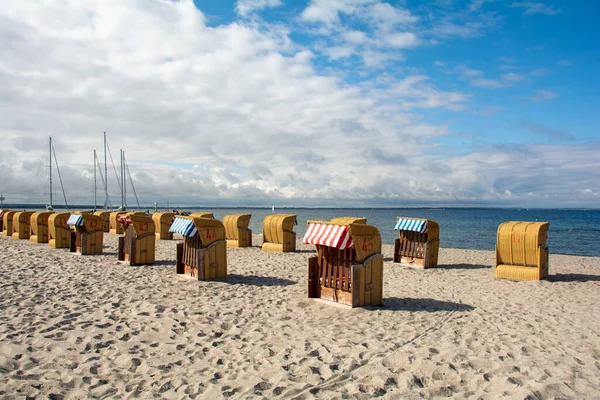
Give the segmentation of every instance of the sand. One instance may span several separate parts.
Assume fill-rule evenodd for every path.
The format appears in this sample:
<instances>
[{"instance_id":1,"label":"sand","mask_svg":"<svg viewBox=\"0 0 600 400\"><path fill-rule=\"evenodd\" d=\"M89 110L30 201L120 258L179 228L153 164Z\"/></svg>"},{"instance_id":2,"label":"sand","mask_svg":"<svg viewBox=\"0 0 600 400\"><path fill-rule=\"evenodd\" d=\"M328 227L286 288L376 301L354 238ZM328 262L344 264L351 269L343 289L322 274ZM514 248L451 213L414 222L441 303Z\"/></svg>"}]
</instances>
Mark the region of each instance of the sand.
<instances>
[{"instance_id":1,"label":"sand","mask_svg":"<svg viewBox=\"0 0 600 400\"><path fill-rule=\"evenodd\" d=\"M298 253L264 253L258 247L228 250L229 277L224 281L200 282L174 274L175 241L158 241L156 265L133 267L116 260L117 238L106 234L104 256L83 256L22 240L0 237L0 396L5 399L162 398L327 398L422 398L443 397L492 399L503 398L600 398L600 258L550 255L551 280L524 282L494 279L491 266L494 259L492 251L440 249L440 269L419 270L391 263L392 246L384 246L384 307L346 309L307 299L307 261L315 247L298 244ZM255 234L253 243L261 243L261 237Z\"/></svg>"}]
</instances>

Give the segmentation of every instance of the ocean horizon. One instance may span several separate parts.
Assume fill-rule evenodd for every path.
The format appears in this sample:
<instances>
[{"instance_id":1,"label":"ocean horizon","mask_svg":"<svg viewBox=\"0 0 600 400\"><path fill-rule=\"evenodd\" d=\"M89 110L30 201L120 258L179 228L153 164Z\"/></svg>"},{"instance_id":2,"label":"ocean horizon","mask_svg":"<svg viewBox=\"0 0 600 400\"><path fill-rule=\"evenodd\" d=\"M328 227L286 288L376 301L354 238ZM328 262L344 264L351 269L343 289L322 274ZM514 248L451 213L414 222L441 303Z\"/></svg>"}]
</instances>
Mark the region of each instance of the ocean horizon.
<instances>
[{"instance_id":1,"label":"ocean horizon","mask_svg":"<svg viewBox=\"0 0 600 400\"><path fill-rule=\"evenodd\" d=\"M600 257L600 209L572 208L446 207L399 207L395 208L365 207L342 208L328 207L275 207L275 213L297 214L296 234L300 240L305 233L308 220L327 220L342 216L365 217L368 223L378 227L384 244L392 244L398 235L394 228L397 216L429 219L438 223L440 227L440 246L446 248L481 250L494 250L498 225L507 221L527 221L550 222L549 235L547 243L550 253ZM220 220L227 214L250 213L252 217L249 228L256 234L262 233L262 222L265 216L272 214L272 207L251 207L239 206L221 207L178 205L169 208L184 211L204 210L213 212L215 218ZM45 206L38 204L5 204L4 208L16 209L45 210ZM70 210L92 210L94 205L72 205ZM138 210L154 212L154 206L130 207L131 211ZM65 209L55 205L56 210ZM157 210L164 211L164 207Z\"/></svg>"}]
</instances>

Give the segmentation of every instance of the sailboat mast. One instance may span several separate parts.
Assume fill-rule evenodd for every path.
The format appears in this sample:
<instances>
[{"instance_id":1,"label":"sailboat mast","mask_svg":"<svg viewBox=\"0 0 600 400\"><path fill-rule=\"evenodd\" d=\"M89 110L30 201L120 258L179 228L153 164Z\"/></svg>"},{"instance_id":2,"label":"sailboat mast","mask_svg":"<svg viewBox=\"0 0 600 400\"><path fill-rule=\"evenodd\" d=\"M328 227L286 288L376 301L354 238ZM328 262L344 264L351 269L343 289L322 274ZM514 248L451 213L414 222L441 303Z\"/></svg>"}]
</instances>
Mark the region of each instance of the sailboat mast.
<instances>
[{"instance_id":1,"label":"sailboat mast","mask_svg":"<svg viewBox=\"0 0 600 400\"><path fill-rule=\"evenodd\" d=\"M49 136L49 191L50 189L49 196L49 206L51 207L53 206L52 189L52 138L53 137Z\"/></svg>"},{"instance_id":2,"label":"sailboat mast","mask_svg":"<svg viewBox=\"0 0 600 400\"><path fill-rule=\"evenodd\" d=\"M120 175L121 180L120 184L121 190L121 207L123 210L124 204L123 185L123 151L124 150L120 149L120 171L121 177Z\"/></svg>"},{"instance_id":3,"label":"sailboat mast","mask_svg":"<svg viewBox=\"0 0 600 400\"><path fill-rule=\"evenodd\" d=\"M94 148L93 152L94 162L94 205L94 211L96 211L97 205L97 184L96 167L96 163L97 159L96 155L96 151Z\"/></svg>"},{"instance_id":4,"label":"sailboat mast","mask_svg":"<svg viewBox=\"0 0 600 400\"><path fill-rule=\"evenodd\" d=\"M127 207L126 198L126 168L125 153L122 149L122 169L123 189L123 201L124 209L128 208Z\"/></svg>"},{"instance_id":5,"label":"sailboat mast","mask_svg":"<svg viewBox=\"0 0 600 400\"><path fill-rule=\"evenodd\" d=\"M104 174L105 181L104 179L105 187L105 201L104 208L107 209L109 200L108 199L108 186L107 165L107 147L106 136L106 132L104 132L104 154L105 176Z\"/></svg>"}]
</instances>

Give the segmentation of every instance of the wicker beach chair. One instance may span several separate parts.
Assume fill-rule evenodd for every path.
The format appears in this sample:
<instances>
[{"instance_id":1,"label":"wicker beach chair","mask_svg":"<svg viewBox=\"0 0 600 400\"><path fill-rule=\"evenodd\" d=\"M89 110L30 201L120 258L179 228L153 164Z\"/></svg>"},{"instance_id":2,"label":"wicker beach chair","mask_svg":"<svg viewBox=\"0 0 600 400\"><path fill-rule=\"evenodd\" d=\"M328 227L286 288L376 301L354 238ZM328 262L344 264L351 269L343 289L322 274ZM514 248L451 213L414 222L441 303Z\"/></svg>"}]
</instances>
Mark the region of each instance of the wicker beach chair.
<instances>
[{"instance_id":1,"label":"wicker beach chair","mask_svg":"<svg viewBox=\"0 0 600 400\"><path fill-rule=\"evenodd\" d=\"M550 224L546 222L516 222L512 221L500 224L497 233L496 256L494 272L495 277L518 280L540 280L548 277L549 269L549 253L546 244Z\"/></svg>"},{"instance_id":2,"label":"wicker beach chair","mask_svg":"<svg viewBox=\"0 0 600 400\"><path fill-rule=\"evenodd\" d=\"M5 224L4 219L5 214L11 210L8 209L0 209L0 231L4 236L4 228Z\"/></svg>"},{"instance_id":3,"label":"wicker beach chair","mask_svg":"<svg viewBox=\"0 0 600 400\"><path fill-rule=\"evenodd\" d=\"M193 213L189 215L190 217L195 218L205 218L214 219L214 216L212 212L196 212L198 213Z\"/></svg>"},{"instance_id":4,"label":"wicker beach chair","mask_svg":"<svg viewBox=\"0 0 600 400\"><path fill-rule=\"evenodd\" d=\"M83 214L76 213L71 215L68 221L68 224L75 227L76 236L75 241L75 251L84 255L102 254L103 248L103 219L99 216L85 213Z\"/></svg>"},{"instance_id":5,"label":"wicker beach chair","mask_svg":"<svg viewBox=\"0 0 600 400\"><path fill-rule=\"evenodd\" d=\"M232 248L247 247L252 247L252 231L248 228L251 217L251 214L234 214L225 216L222 221L225 228L227 246Z\"/></svg>"},{"instance_id":6,"label":"wicker beach chair","mask_svg":"<svg viewBox=\"0 0 600 400\"><path fill-rule=\"evenodd\" d=\"M49 228L48 224L49 218L54 212L48 211L43 212L36 212L31 216L30 220L30 224L31 234L29 240L35 243L48 243L49 239Z\"/></svg>"},{"instance_id":7,"label":"wicker beach chair","mask_svg":"<svg viewBox=\"0 0 600 400\"><path fill-rule=\"evenodd\" d=\"M302 242L306 244L315 244L317 255L309 258L308 267L308 297L322 299L352 307L381 305L382 301L383 285L383 261L381 236L377 228L361 221L354 223L349 218L345 224L319 221L308 221L308 228Z\"/></svg>"},{"instance_id":8,"label":"wicker beach chair","mask_svg":"<svg viewBox=\"0 0 600 400\"><path fill-rule=\"evenodd\" d=\"M155 259L155 249L156 245L155 226L154 222L151 217L145 215L127 214L119 217L119 223L123 224L124 236L119 238L118 259L127 261L132 265L154 264Z\"/></svg>"},{"instance_id":9,"label":"wicker beach chair","mask_svg":"<svg viewBox=\"0 0 600 400\"><path fill-rule=\"evenodd\" d=\"M169 230L176 214L172 212L156 212L151 215L155 225L155 233L156 239L165 240L173 240L173 234Z\"/></svg>"},{"instance_id":10,"label":"wicker beach chair","mask_svg":"<svg viewBox=\"0 0 600 400\"><path fill-rule=\"evenodd\" d=\"M434 221L424 219L397 217L397 221L394 229L398 230L399 236L395 241L393 261L404 265L423 268L429 268L436 267L438 262L439 244L439 225Z\"/></svg>"},{"instance_id":11,"label":"wicker beach chair","mask_svg":"<svg viewBox=\"0 0 600 400\"><path fill-rule=\"evenodd\" d=\"M175 218L170 230L173 233L178 233L183 235L183 243L177 244L176 267L176 274L184 274L199 280L211 280L227 277L227 252L225 236L225 229L223 225L220 221L208 218L179 216Z\"/></svg>"},{"instance_id":12,"label":"wicker beach chair","mask_svg":"<svg viewBox=\"0 0 600 400\"><path fill-rule=\"evenodd\" d=\"M30 239L31 220L31 216L35 213L31 211L21 211L17 212L13 215L13 231L12 235L13 239Z\"/></svg>"},{"instance_id":13,"label":"wicker beach chair","mask_svg":"<svg viewBox=\"0 0 600 400\"><path fill-rule=\"evenodd\" d=\"M67 212L55 213L50 215L48 219L49 240L48 243L50 248L70 248L71 242L71 231L68 221L71 215L71 214Z\"/></svg>"},{"instance_id":14,"label":"wicker beach chair","mask_svg":"<svg viewBox=\"0 0 600 400\"><path fill-rule=\"evenodd\" d=\"M110 233L110 216L111 212L109 211L97 211L92 214L101 217L103 221L103 232L108 233Z\"/></svg>"},{"instance_id":15,"label":"wicker beach chair","mask_svg":"<svg viewBox=\"0 0 600 400\"><path fill-rule=\"evenodd\" d=\"M110 213L109 223L110 225L110 234L123 234L123 227L118 221L118 217L127 213L126 211L115 211Z\"/></svg>"},{"instance_id":16,"label":"wicker beach chair","mask_svg":"<svg viewBox=\"0 0 600 400\"><path fill-rule=\"evenodd\" d=\"M273 214L265 217L263 223L263 241L262 250L272 252L294 252L296 249L296 234L293 229L298 217L294 214Z\"/></svg>"}]
</instances>

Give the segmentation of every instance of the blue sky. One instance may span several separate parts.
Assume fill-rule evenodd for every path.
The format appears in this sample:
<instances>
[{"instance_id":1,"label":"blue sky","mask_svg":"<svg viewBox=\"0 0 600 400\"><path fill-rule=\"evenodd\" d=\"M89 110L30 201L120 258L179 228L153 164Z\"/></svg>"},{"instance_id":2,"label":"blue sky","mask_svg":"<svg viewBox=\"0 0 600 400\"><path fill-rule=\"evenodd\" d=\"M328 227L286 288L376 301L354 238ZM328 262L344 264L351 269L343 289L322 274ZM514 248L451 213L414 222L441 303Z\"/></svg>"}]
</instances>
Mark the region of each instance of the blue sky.
<instances>
[{"instance_id":1,"label":"blue sky","mask_svg":"<svg viewBox=\"0 0 600 400\"><path fill-rule=\"evenodd\" d=\"M0 191L9 199L44 202L44 185L31 172L43 156L48 134L55 137L57 150L69 155L64 168L70 196L84 201L91 198L92 148L101 151L102 131L107 131L113 147L126 149L134 182L144 201L205 205L400 206L439 205L578 207L598 207L600 196L598 112L597 107L600 30L595 20L600 10L597 2L472 0L468 1L292 0L155 0L93 1L82 3L24 0L0 12L0 33L7 39L1 45L10 56L0 60L0 90L4 104L0 133L5 146L0 151ZM118 187L111 186L112 198L118 198Z\"/></svg>"}]
</instances>

